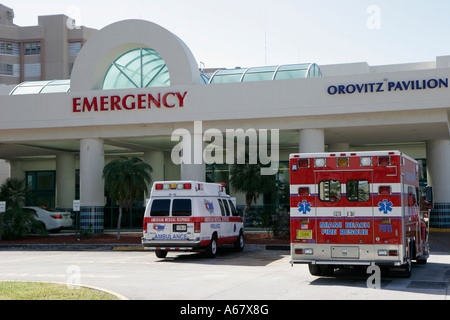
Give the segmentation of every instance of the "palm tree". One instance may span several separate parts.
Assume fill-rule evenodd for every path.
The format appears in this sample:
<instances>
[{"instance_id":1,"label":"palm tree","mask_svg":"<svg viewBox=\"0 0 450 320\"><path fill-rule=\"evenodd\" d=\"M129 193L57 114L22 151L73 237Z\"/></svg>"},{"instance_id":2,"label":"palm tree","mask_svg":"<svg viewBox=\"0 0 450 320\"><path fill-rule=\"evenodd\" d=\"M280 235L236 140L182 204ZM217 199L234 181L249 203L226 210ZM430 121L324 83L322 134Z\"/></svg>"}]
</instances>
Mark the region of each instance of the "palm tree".
<instances>
[{"instance_id":1,"label":"palm tree","mask_svg":"<svg viewBox=\"0 0 450 320\"><path fill-rule=\"evenodd\" d=\"M249 164L247 155L245 164L240 164L232 165L230 171L230 184L234 191L245 193L245 197L246 205L244 209L244 222L247 217L252 202L256 202L259 196L259 194L267 192L273 185L273 179L266 175L261 175L261 164Z\"/></svg>"},{"instance_id":2,"label":"palm tree","mask_svg":"<svg viewBox=\"0 0 450 320\"><path fill-rule=\"evenodd\" d=\"M152 167L137 157L128 158L123 156L112 161L105 166L103 172L103 177L105 181L105 188L107 193L114 201L119 203L119 212L117 232L117 238L120 239L120 230L122 215L122 210L124 206L129 210L131 209L133 202L136 197L143 197L148 191L148 187L151 182L151 177Z\"/></svg>"},{"instance_id":3,"label":"palm tree","mask_svg":"<svg viewBox=\"0 0 450 320\"><path fill-rule=\"evenodd\" d=\"M19 208L25 205L26 199L31 196L31 190L27 185L25 179L21 180L16 178L8 178L0 188L0 199L6 201L7 208Z\"/></svg>"}]
</instances>

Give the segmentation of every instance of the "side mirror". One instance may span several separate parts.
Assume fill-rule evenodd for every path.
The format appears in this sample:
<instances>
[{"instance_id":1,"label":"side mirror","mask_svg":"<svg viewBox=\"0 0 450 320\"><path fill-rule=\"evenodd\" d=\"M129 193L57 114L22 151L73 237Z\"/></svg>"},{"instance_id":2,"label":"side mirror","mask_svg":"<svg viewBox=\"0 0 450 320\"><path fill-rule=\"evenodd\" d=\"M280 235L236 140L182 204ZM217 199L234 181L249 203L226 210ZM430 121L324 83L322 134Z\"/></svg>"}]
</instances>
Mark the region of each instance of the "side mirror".
<instances>
[{"instance_id":1,"label":"side mirror","mask_svg":"<svg viewBox=\"0 0 450 320\"><path fill-rule=\"evenodd\" d=\"M425 192L426 190L426 204L428 209L431 209L433 206L433 199L432 186L427 186Z\"/></svg>"}]
</instances>

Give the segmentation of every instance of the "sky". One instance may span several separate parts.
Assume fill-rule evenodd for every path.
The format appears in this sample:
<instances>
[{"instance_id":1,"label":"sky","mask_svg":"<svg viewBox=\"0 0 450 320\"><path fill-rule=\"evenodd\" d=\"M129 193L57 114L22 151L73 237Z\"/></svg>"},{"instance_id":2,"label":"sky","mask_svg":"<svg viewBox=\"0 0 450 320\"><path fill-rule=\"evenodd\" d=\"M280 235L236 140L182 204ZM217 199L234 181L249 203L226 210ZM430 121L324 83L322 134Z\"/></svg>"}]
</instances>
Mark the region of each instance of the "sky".
<instances>
[{"instance_id":1,"label":"sky","mask_svg":"<svg viewBox=\"0 0 450 320\"><path fill-rule=\"evenodd\" d=\"M20 26L37 25L39 15L64 14L75 19L76 24L99 29L118 21L128 19L142 19L152 21L167 29L182 39L191 50L199 64L207 68L223 67L228 68L315 62L320 65L356 62L367 62L371 65L383 65L415 62L434 61L437 56L450 55L450 41L448 34L450 27L450 1L446 0L248 0L78 0L0 0L2 4L14 9L15 16L14 23Z\"/></svg>"}]
</instances>

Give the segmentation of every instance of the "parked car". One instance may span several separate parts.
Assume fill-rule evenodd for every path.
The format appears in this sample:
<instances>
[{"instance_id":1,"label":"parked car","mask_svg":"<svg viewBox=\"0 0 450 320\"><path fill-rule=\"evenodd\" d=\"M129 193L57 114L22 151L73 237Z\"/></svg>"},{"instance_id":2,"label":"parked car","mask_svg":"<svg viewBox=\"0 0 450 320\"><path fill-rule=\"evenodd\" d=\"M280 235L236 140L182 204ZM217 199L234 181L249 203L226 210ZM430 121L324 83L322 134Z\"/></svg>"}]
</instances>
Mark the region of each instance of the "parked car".
<instances>
[{"instance_id":1,"label":"parked car","mask_svg":"<svg viewBox=\"0 0 450 320\"><path fill-rule=\"evenodd\" d=\"M34 213L36 220L40 221L44 224L46 229L51 232L58 232L63 229L71 228L73 221L72 221L70 212L62 212L52 209L45 207L23 207L24 210Z\"/></svg>"}]
</instances>

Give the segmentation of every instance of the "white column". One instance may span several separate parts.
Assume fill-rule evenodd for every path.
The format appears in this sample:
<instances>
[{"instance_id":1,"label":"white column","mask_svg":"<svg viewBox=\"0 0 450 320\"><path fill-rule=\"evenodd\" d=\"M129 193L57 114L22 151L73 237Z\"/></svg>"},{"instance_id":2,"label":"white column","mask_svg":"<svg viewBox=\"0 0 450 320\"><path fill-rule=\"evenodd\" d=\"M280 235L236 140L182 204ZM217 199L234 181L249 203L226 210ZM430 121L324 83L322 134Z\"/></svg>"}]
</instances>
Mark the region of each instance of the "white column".
<instances>
[{"instance_id":1,"label":"white column","mask_svg":"<svg viewBox=\"0 0 450 320\"><path fill-rule=\"evenodd\" d=\"M450 140L446 139L427 141L427 158L428 184L433 186L433 194L434 206L431 214L430 223L430 227L450 229Z\"/></svg>"},{"instance_id":2,"label":"white column","mask_svg":"<svg viewBox=\"0 0 450 320\"><path fill-rule=\"evenodd\" d=\"M350 145L347 143L334 143L328 145L328 151L331 152L346 152L350 151Z\"/></svg>"},{"instance_id":3,"label":"white column","mask_svg":"<svg viewBox=\"0 0 450 320\"><path fill-rule=\"evenodd\" d=\"M104 182L102 177L104 165L104 154L103 139L81 139L80 144L80 201L81 205L80 218L80 228L85 229L91 227L95 234L100 234L103 232L104 191Z\"/></svg>"},{"instance_id":4,"label":"white column","mask_svg":"<svg viewBox=\"0 0 450 320\"><path fill-rule=\"evenodd\" d=\"M73 154L64 152L66 153L58 153L56 156L56 207L59 209L63 209L70 210L73 206L73 201L75 197L75 158Z\"/></svg>"},{"instance_id":5,"label":"white column","mask_svg":"<svg viewBox=\"0 0 450 320\"><path fill-rule=\"evenodd\" d=\"M324 129L303 129L299 131L299 152L306 153L324 152L325 145L324 142Z\"/></svg>"},{"instance_id":6,"label":"white column","mask_svg":"<svg viewBox=\"0 0 450 320\"><path fill-rule=\"evenodd\" d=\"M151 166L153 170L151 174L152 180L152 182L156 181L160 181L164 180L164 166L165 162L164 157L164 151L160 150L154 150L150 151L145 151L144 154L144 162L145 162Z\"/></svg>"}]
</instances>

